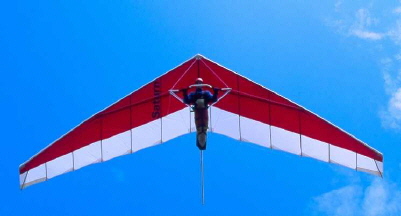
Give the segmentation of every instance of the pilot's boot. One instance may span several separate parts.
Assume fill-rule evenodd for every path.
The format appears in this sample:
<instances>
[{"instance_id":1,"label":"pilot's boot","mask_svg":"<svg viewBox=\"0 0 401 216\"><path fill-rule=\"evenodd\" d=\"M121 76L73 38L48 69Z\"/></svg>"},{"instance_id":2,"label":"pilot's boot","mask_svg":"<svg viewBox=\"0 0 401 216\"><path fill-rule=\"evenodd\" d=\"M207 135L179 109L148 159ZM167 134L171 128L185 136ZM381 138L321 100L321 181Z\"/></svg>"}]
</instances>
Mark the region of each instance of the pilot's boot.
<instances>
[{"instance_id":1,"label":"pilot's boot","mask_svg":"<svg viewBox=\"0 0 401 216\"><path fill-rule=\"evenodd\" d=\"M201 150L205 150L206 148L207 132L207 127L200 127L197 131L197 140L196 144L199 149Z\"/></svg>"}]
</instances>

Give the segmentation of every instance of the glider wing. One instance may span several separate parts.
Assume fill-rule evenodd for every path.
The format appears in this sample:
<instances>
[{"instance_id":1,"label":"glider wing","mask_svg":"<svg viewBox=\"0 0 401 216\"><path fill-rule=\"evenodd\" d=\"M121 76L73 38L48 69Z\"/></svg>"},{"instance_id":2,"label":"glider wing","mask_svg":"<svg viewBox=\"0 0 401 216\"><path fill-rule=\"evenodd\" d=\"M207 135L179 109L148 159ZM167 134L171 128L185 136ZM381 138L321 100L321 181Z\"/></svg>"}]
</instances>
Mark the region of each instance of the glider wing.
<instances>
[{"instance_id":1,"label":"glider wing","mask_svg":"<svg viewBox=\"0 0 401 216\"><path fill-rule=\"evenodd\" d=\"M128 95L107 108L89 118L31 158L20 166L20 184L21 188L46 180L67 172L76 170L88 165L109 160L115 157L132 153L142 149L160 144L177 137L195 131L193 116L188 107L170 94L170 90L185 88L192 84L196 78L202 77L205 82L213 86L233 89L223 98L210 109L210 116L209 127L212 132L219 133L235 139L258 144L265 147L281 150L295 154L312 157L323 161L336 163L355 169L381 175L383 171L383 158L380 153L356 138L302 107L252 81L201 56L197 55L189 60Z\"/></svg>"}]
</instances>

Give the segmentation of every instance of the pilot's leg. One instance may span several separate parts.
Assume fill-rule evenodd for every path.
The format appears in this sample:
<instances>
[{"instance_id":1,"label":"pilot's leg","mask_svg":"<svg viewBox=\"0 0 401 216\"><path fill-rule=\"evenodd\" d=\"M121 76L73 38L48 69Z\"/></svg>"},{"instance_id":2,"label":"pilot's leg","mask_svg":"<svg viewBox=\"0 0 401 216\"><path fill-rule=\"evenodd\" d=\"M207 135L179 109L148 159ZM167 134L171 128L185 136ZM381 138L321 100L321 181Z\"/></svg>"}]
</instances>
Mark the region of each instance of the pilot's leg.
<instances>
[{"instance_id":1,"label":"pilot's leg","mask_svg":"<svg viewBox=\"0 0 401 216\"><path fill-rule=\"evenodd\" d=\"M195 122L197 130L197 147L201 150L205 150L206 148L207 135L208 125L208 110L206 109L199 109L195 111Z\"/></svg>"}]
</instances>

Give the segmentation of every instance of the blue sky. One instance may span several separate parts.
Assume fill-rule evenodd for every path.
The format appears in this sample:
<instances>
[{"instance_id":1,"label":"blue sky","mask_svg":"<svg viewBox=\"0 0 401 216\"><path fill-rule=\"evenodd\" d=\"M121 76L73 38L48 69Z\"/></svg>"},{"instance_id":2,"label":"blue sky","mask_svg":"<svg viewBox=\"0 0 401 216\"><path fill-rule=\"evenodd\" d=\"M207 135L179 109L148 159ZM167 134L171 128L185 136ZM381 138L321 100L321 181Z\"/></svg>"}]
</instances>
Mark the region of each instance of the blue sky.
<instances>
[{"instance_id":1,"label":"blue sky","mask_svg":"<svg viewBox=\"0 0 401 216\"><path fill-rule=\"evenodd\" d=\"M3 122L0 127L3 139L0 164L2 184L0 200L0 215L275 215L401 215L401 209L401 138L401 3L396 1L287 1L196 1L76 1L16 1L4 3L0 15L0 69L3 76L0 82L1 111ZM178 138L162 145L81 169L19 191L18 166L47 145L93 114L198 53L201 54L273 90L336 124L383 153L385 174L383 179L335 165L239 142L211 133L208 149L205 153L206 206L200 204L199 153L195 146L193 134Z\"/></svg>"}]
</instances>

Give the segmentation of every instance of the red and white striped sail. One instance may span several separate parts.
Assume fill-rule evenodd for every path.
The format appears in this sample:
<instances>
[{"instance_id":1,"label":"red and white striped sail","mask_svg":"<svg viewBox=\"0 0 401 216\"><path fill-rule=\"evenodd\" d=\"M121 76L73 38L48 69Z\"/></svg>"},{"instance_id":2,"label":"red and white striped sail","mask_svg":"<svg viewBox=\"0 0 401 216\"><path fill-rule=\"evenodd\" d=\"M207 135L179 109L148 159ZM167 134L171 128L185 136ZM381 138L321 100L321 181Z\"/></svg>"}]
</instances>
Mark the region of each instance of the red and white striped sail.
<instances>
[{"instance_id":1,"label":"red and white striped sail","mask_svg":"<svg viewBox=\"0 0 401 216\"><path fill-rule=\"evenodd\" d=\"M383 158L382 154L361 141L313 113L264 87L244 77L201 56L197 55L174 69L159 77L88 119L44 149L20 166L20 184L21 188L46 180L67 172L76 170L88 165L109 160L115 157L132 153L142 149L160 144L175 138L195 131L193 116L188 107L169 94L169 90L185 88L192 84L196 78L202 77L205 82L214 86L232 88L232 92L210 108L210 115L209 127L211 132L222 134L235 139L253 143L263 146L342 165L354 169L371 173L377 175L383 175Z\"/></svg>"}]
</instances>

